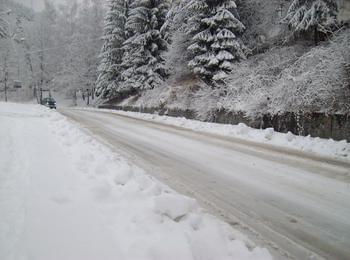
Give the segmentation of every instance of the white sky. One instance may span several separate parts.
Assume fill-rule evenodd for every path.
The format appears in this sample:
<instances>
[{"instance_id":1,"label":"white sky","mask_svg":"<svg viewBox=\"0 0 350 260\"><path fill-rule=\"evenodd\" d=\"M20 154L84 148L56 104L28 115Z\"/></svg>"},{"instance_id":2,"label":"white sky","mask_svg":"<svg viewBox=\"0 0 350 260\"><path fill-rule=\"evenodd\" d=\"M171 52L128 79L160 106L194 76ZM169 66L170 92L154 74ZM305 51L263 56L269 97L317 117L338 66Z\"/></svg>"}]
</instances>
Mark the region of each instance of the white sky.
<instances>
[{"instance_id":1,"label":"white sky","mask_svg":"<svg viewBox=\"0 0 350 260\"><path fill-rule=\"evenodd\" d=\"M31 7L32 4L34 6L32 7L36 10L40 10L43 6L44 0L14 0L25 5L29 7ZM58 4L64 2L64 0L53 0L51 1L55 3L56 4Z\"/></svg>"}]
</instances>

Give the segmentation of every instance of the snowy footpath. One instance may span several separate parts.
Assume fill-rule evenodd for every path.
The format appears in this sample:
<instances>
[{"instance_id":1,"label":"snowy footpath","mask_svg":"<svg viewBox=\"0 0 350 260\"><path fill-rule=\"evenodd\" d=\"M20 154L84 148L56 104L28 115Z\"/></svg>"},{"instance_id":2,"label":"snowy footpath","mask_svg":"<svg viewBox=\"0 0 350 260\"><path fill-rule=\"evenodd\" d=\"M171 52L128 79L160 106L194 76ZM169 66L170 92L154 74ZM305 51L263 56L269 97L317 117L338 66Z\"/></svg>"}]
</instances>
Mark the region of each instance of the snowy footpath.
<instances>
[{"instance_id":1,"label":"snowy footpath","mask_svg":"<svg viewBox=\"0 0 350 260\"><path fill-rule=\"evenodd\" d=\"M205 213L194 200L176 193L166 186L154 179L90 136L57 112L38 105L28 105L0 103L0 260L7 260L63 260L153 259L166 260L204 259L271 259L269 252L265 249L253 246L244 236L219 220Z\"/></svg>"}]
</instances>

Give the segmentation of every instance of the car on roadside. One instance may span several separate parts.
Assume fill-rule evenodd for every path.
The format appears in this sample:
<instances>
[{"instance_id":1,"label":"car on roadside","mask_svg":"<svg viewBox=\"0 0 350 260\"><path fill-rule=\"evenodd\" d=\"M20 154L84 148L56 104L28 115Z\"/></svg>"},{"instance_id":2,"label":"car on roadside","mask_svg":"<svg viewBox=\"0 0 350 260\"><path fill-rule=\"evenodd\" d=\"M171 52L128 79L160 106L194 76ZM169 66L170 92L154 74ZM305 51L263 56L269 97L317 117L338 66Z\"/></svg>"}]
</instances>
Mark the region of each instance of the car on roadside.
<instances>
[{"instance_id":1,"label":"car on roadside","mask_svg":"<svg viewBox=\"0 0 350 260\"><path fill-rule=\"evenodd\" d=\"M50 108L51 109L56 109L56 101L51 97L46 98L42 99L42 100L41 104L45 106Z\"/></svg>"}]
</instances>

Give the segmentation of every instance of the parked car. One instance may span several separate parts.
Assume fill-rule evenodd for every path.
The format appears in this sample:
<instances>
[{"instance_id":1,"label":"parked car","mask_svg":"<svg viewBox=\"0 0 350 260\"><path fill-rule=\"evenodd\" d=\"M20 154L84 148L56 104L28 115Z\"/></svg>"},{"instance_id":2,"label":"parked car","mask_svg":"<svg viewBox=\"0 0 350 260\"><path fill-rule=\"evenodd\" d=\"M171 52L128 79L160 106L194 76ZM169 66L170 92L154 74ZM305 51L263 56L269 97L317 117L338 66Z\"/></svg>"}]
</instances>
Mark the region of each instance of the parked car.
<instances>
[{"instance_id":1,"label":"parked car","mask_svg":"<svg viewBox=\"0 0 350 260\"><path fill-rule=\"evenodd\" d=\"M46 98L42 99L42 100L41 104L47 106L45 107L49 107L51 109L56 109L56 101L51 97Z\"/></svg>"}]
</instances>

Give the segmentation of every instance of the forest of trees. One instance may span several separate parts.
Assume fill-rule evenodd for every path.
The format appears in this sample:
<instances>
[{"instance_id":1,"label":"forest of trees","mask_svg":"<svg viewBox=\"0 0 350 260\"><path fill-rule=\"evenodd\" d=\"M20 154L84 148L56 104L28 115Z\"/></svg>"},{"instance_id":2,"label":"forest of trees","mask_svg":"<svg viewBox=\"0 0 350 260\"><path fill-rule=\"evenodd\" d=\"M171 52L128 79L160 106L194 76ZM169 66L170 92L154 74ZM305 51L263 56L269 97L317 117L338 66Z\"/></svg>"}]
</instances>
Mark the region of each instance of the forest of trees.
<instances>
[{"instance_id":1,"label":"forest of trees","mask_svg":"<svg viewBox=\"0 0 350 260\"><path fill-rule=\"evenodd\" d=\"M100 76L97 82L98 88L96 93L106 99L137 92L140 90L153 88L158 84L164 84L167 78L173 76L174 72L178 74L191 72L191 77L199 77L209 85L213 86L221 83L229 74L233 73L233 64L245 59L251 53L240 37L246 29L240 18L235 1L231 0L199 0L167 1L109 0L108 10L105 25L103 59L100 65ZM314 34L315 43L324 38L337 28L337 5L335 0L293 0L285 17L280 21L290 26L290 35L302 37L303 34ZM174 62L165 62L164 57ZM181 78L182 75L174 75Z\"/></svg>"},{"instance_id":2,"label":"forest of trees","mask_svg":"<svg viewBox=\"0 0 350 260\"><path fill-rule=\"evenodd\" d=\"M235 109L250 109L261 110L262 105L267 106L266 100L271 104L282 96L281 90L277 89L270 93L275 84L290 86L292 76L281 70L277 76L260 75L279 48L289 48L301 42L308 43L308 47L304 47L302 56L314 47L319 51L318 46L332 38L341 30L346 31L346 27L337 19L338 7L336 0L279 0L268 2L253 0L242 1L226 0L85 0L66 0L63 4L55 5L49 0L45 0L45 8L39 12L31 10L10 0L0 0L0 85L11 85L15 81L21 81L30 89L41 87L53 89L75 99L77 91L85 91L96 94L101 102L111 100L122 100L128 97L150 92L157 99L166 92L165 87L187 79L198 81L209 91L199 95L207 98L223 97L215 103L244 103L244 106ZM272 32L273 36L266 36L268 30L273 19L279 33ZM339 61L336 73L345 73L339 67L344 61ZM283 64L289 64L293 59L291 53ZM298 86L293 79L292 87L299 93ZM264 66L258 70L253 67L260 62ZM265 61L252 63L255 59L265 59ZM165 91L151 92L162 87ZM335 89L341 91L344 84ZM246 100L249 94L253 99ZM342 55L345 61L349 57ZM288 73L294 73L290 67Z\"/></svg>"},{"instance_id":3,"label":"forest of trees","mask_svg":"<svg viewBox=\"0 0 350 260\"><path fill-rule=\"evenodd\" d=\"M37 12L11 0L1 0L0 13L0 30L1 34L0 45L0 82L12 86L14 81L21 81L25 88L30 88L34 93L34 88L47 88L58 90L68 96L74 96L78 90L86 90L93 91L98 74L99 53L103 42L101 38L105 11L103 0L68 1L56 7L51 1L46 1L43 11Z\"/></svg>"}]
</instances>

